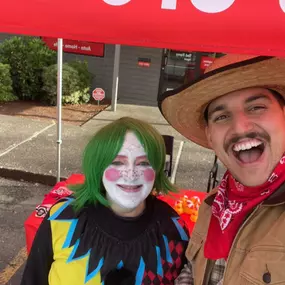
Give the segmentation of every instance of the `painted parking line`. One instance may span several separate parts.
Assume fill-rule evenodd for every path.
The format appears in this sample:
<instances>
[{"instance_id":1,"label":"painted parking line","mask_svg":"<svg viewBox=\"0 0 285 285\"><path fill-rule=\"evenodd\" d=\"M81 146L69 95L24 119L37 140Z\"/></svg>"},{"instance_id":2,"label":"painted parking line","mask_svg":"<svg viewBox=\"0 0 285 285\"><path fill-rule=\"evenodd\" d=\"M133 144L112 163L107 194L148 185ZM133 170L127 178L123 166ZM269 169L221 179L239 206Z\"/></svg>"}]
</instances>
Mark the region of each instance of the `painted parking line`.
<instances>
[{"instance_id":1,"label":"painted parking line","mask_svg":"<svg viewBox=\"0 0 285 285\"><path fill-rule=\"evenodd\" d=\"M14 149L25 143L30 141L38 136L42 133L44 132L55 125L56 123L54 120L52 124L51 124L39 131L34 133L33 135L17 144L14 144L10 146L1 153L0 152L0 157L1 157L12 151Z\"/></svg>"},{"instance_id":2,"label":"painted parking line","mask_svg":"<svg viewBox=\"0 0 285 285\"><path fill-rule=\"evenodd\" d=\"M23 247L14 258L6 267L3 271L0 272L0 285L4 285L10 281L10 280L15 274L20 267L25 263L27 256L27 252L26 247Z\"/></svg>"},{"instance_id":3,"label":"painted parking line","mask_svg":"<svg viewBox=\"0 0 285 285\"><path fill-rule=\"evenodd\" d=\"M184 144L184 141L181 141L179 147L179 148L175 162L175 163L172 174L171 179L170 179L172 183L175 183L176 175L179 164L180 159L182 152Z\"/></svg>"}]
</instances>

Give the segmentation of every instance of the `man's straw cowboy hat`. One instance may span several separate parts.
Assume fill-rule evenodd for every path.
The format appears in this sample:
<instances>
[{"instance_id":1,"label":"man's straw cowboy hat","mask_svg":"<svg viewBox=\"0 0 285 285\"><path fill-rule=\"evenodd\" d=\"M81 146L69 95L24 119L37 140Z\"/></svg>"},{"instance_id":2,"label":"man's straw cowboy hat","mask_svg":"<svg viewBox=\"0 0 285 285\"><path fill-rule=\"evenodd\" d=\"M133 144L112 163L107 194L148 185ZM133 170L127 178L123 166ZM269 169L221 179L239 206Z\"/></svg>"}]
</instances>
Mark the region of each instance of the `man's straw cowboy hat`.
<instances>
[{"instance_id":1,"label":"man's straw cowboy hat","mask_svg":"<svg viewBox=\"0 0 285 285\"><path fill-rule=\"evenodd\" d=\"M204 113L209 103L215 99L231 92L246 88L255 87L262 87L276 91L285 97L285 59L281 58L260 56L236 55L227 55L215 60L209 68L205 72L205 74L195 81L181 87L177 89L166 92L159 96L158 103L161 112L167 121L180 133L187 138L201 146L209 148L205 134L205 124Z\"/></svg>"}]
</instances>

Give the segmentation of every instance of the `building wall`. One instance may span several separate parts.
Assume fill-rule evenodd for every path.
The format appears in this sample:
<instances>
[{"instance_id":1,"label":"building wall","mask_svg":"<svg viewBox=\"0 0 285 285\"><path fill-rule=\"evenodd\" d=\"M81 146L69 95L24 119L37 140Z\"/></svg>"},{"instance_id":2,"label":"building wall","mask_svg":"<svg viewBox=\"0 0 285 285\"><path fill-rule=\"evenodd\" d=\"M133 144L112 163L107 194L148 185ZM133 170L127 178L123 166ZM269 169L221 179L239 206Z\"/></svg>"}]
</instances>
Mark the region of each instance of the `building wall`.
<instances>
[{"instance_id":1,"label":"building wall","mask_svg":"<svg viewBox=\"0 0 285 285\"><path fill-rule=\"evenodd\" d=\"M122 46L121 49L120 60L119 77L118 102L142 105L148 105L157 106L157 98L160 75L162 54L162 50L160 49L138 47L126 46ZM104 58L64 53L64 61L68 61L76 59L87 60L90 72L95 75L92 86L92 88L100 87L104 89L106 93L106 98L112 99L112 87L115 45L105 45L105 54ZM150 67L138 67L138 58L150 58L151 62Z\"/></svg>"},{"instance_id":2,"label":"building wall","mask_svg":"<svg viewBox=\"0 0 285 285\"><path fill-rule=\"evenodd\" d=\"M162 53L162 49L148 48L141 47L121 46L120 69L119 86L118 95L119 103L131 103L141 105L146 105L157 106L157 98L161 68ZM138 66L138 58L147 58L151 59L150 67L142 67Z\"/></svg>"},{"instance_id":3,"label":"building wall","mask_svg":"<svg viewBox=\"0 0 285 285\"><path fill-rule=\"evenodd\" d=\"M112 85L113 75L114 57L115 45L105 45L105 54L103 58L99 57L86 56L67 53L64 53L63 59L65 63L66 62L71 61L77 59L82 60L86 60L88 63L88 68L91 73L95 76L92 83L92 90L97 87L101 87L105 90L106 98L111 99L112 95Z\"/></svg>"},{"instance_id":4,"label":"building wall","mask_svg":"<svg viewBox=\"0 0 285 285\"><path fill-rule=\"evenodd\" d=\"M162 49L122 46L121 48L118 98L120 103L128 103L142 105L149 105L156 106L161 68L162 53ZM105 54L103 58L99 57L87 56L68 53L64 53L63 58L64 63L77 59L87 61L89 70L95 76L92 85L92 90L97 87L100 87L104 89L106 93L106 98L111 99L112 95L112 86L114 62L115 45L105 45ZM138 66L138 58L148 58L151 60L150 67L142 67ZM14 35L0 33L0 42Z\"/></svg>"},{"instance_id":5,"label":"building wall","mask_svg":"<svg viewBox=\"0 0 285 285\"><path fill-rule=\"evenodd\" d=\"M10 38L11 37L15 36L17 35L13 35L4 33L0 33L0 42L5 40L6 39Z\"/></svg>"}]
</instances>

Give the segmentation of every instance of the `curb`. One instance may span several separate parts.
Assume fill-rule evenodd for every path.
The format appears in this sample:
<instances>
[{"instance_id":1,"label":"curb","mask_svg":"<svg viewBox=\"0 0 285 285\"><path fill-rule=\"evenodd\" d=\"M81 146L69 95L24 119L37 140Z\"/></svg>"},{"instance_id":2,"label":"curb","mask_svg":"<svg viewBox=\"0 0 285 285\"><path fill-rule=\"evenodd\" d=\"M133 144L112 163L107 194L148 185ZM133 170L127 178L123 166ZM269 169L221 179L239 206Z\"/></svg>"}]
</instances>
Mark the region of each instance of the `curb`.
<instances>
[{"instance_id":1,"label":"curb","mask_svg":"<svg viewBox=\"0 0 285 285\"><path fill-rule=\"evenodd\" d=\"M12 169L0 168L0 177L8 179L16 180L17 181L23 181L33 183L37 183L49 186L54 186L56 183L56 176L42 174L38 174L30 172L28 172L20 170ZM61 181L65 180L68 178L62 177L61 176Z\"/></svg>"}]
</instances>

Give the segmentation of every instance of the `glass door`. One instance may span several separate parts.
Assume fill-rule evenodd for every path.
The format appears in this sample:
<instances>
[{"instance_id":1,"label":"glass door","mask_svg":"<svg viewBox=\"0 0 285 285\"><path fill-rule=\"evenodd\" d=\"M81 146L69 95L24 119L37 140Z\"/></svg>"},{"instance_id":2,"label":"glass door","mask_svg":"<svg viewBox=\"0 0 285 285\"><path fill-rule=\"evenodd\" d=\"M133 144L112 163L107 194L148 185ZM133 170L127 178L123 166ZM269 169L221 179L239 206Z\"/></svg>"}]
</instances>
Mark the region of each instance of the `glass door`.
<instances>
[{"instance_id":1,"label":"glass door","mask_svg":"<svg viewBox=\"0 0 285 285\"><path fill-rule=\"evenodd\" d=\"M159 93L175 89L196 79L203 73L205 68L213 61L215 57L219 57L224 54L213 53L199 52L193 52L177 50L164 49L162 62L160 82Z\"/></svg>"}]
</instances>

